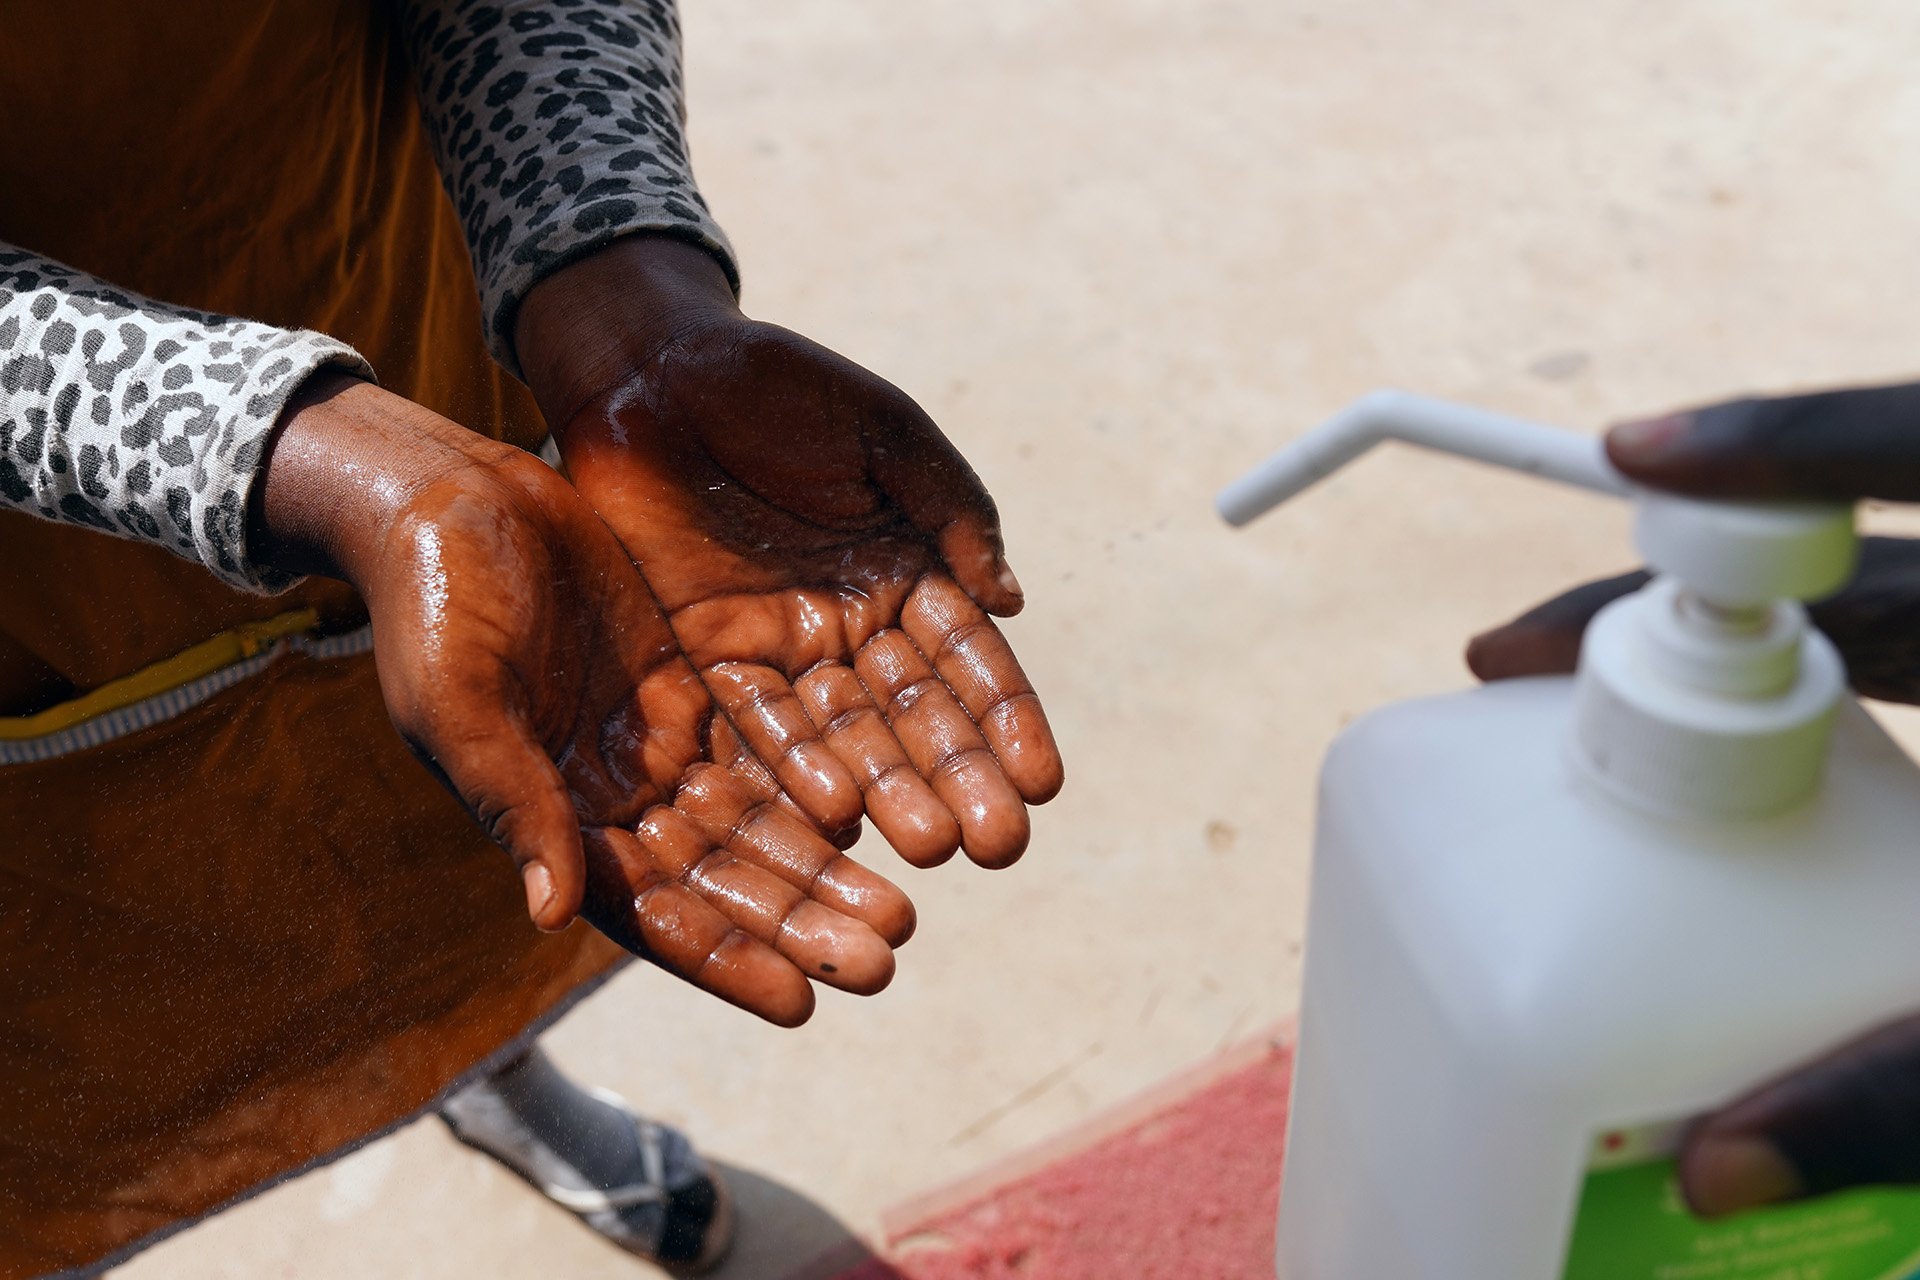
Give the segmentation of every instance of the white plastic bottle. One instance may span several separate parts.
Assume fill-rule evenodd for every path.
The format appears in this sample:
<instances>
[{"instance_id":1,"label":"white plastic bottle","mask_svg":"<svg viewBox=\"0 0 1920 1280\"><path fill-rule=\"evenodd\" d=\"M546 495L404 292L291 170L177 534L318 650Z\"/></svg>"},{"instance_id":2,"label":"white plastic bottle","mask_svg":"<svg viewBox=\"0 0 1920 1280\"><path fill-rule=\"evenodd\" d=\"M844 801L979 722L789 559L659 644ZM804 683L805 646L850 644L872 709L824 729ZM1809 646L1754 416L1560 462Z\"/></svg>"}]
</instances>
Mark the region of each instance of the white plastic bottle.
<instances>
[{"instance_id":1,"label":"white plastic bottle","mask_svg":"<svg viewBox=\"0 0 1920 1280\"><path fill-rule=\"evenodd\" d=\"M1577 677L1522 680L1391 706L1342 733L1324 765L1308 928L1305 989L1278 1237L1283 1280L1905 1280L1920 1275L1920 1193L1871 1190L1704 1223L1687 1212L1674 1187L1671 1156L1686 1122L1784 1069L1920 1004L1920 771L1846 692L1840 659L1795 602L1832 592L1853 572L1854 536L1849 508L1705 503L1638 491L1637 545L1659 575L1647 589L1608 607L1589 630ZM1384 439L1398 438L1606 491L1629 492L1592 440L1400 393L1373 394L1224 492L1221 512L1242 524Z\"/></svg>"}]
</instances>

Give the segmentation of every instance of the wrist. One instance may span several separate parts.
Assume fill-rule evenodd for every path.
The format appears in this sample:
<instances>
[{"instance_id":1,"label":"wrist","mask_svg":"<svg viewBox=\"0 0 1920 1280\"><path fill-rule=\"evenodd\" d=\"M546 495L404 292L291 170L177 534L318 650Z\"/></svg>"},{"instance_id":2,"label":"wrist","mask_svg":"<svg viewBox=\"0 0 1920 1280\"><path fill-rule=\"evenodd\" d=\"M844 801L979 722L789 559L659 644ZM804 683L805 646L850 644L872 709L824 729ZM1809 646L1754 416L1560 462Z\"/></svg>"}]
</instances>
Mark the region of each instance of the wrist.
<instances>
[{"instance_id":1,"label":"wrist","mask_svg":"<svg viewBox=\"0 0 1920 1280\"><path fill-rule=\"evenodd\" d=\"M287 573L324 575L348 581L368 599L375 563L387 535L424 487L477 462L473 447L492 444L413 402L351 375L327 369L309 378L288 402L270 443L249 510L249 547L257 560Z\"/></svg>"},{"instance_id":2,"label":"wrist","mask_svg":"<svg viewBox=\"0 0 1920 1280\"><path fill-rule=\"evenodd\" d=\"M727 272L708 251L675 237L655 233L627 236L550 274L533 287L522 301L515 324L515 344L521 367L551 429L559 436L584 407L654 363L662 351L687 332L742 321Z\"/></svg>"}]
</instances>

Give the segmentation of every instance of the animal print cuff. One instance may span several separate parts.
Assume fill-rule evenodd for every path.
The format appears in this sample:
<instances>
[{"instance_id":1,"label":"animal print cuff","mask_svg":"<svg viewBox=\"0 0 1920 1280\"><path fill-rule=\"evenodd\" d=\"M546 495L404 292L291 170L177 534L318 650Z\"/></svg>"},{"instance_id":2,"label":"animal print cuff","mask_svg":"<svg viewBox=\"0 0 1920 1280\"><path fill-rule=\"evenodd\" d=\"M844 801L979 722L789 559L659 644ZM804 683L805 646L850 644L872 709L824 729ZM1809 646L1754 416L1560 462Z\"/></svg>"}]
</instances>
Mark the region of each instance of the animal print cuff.
<instances>
[{"instance_id":1,"label":"animal print cuff","mask_svg":"<svg viewBox=\"0 0 1920 1280\"><path fill-rule=\"evenodd\" d=\"M245 546L246 509L268 439L291 393L316 369L337 365L371 380L373 371L357 352L332 338L159 303L29 252L0 245L0 505L166 547L243 589L274 592L295 579L252 562Z\"/></svg>"},{"instance_id":2,"label":"animal print cuff","mask_svg":"<svg viewBox=\"0 0 1920 1280\"><path fill-rule=\"evenodd\" d=\"M438 165L463 223L479 283L489 346L503 366L521 375L511 338L520 299L544 276L624 235L645 231L676 236L709 250L739 288L732 252L695 185L683 133L684 105L676 8L671 0L408 0L401 19Z\"/></svg>"}]
</instances>

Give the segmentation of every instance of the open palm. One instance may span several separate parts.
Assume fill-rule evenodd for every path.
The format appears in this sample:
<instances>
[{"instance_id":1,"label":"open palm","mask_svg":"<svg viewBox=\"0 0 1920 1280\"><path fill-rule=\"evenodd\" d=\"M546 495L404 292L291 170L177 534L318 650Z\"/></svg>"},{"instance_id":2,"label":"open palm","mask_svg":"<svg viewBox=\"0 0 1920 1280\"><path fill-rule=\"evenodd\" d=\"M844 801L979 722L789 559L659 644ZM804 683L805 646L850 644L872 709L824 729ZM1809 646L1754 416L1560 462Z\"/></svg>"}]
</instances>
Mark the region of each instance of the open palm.
<instances>
[{"instance_id":1,"label":"open palm","mask_svg":"<svg viewBox=\"0 0 1920 1280\"><path fill-rule=\"evenodd\" d=\"M1025 806L1052 798L1063 782L1060 756L1034 691L989 613L1012 614L1023 601L1003 558L994 506L970 467L914 402L890 384L803 337L735 314L687 327L568 420L557 433L569 477L631 552L671 615L674 633L751 747L791 796L829 832L852 827L863 809L890 843L915 865L937 864L959 847L984 866L1005 866L1024 852L1030 831Z\"/></svg>"},{"instance_id":2,"label":"open palm","mask_svg":"<svg viewBox=\"0 0 1920 1280\"><path fill-rule=\"evenodd\" d=\"M854 863L781 807L674 640L667 620L628 557L594 513L560 477L527 455L444 424L455 461L441 462L348 566L372 613L382 694L399 730L524 869L533 918L552 929L580 914L619 943L703 988L785 1025L804 1020L812 1008L811 978L861 993L879 990L893 974L892 948L912 931L912 908L896 888Z\"/></svg>"}]
</instances>

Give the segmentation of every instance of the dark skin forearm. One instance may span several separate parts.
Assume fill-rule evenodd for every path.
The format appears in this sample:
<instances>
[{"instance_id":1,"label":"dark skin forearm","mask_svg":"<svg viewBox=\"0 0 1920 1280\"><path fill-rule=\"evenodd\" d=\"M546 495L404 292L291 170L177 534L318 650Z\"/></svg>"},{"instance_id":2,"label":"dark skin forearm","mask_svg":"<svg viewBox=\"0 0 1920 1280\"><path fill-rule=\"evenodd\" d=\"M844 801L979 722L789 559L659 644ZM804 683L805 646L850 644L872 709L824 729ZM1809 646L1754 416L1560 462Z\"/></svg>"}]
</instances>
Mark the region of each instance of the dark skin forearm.
<instances>
[{"instance_id":1,"label":"dark skin forearm","mask_svg":"<svg viewBox=\"0 0 1920 1280\"><path fill-rule=\"evenodd\" d=\"M635 234L548 276L527 293L515 322L516 352L546 419L556 432L565 430L584 407L623 381L632 369L649 367L675 337L703 325L742 318L727 277L719 263L702 248L668 236Z\"/></svg>"},{"instance_id":2,"label":"dark skin forearm","mask_svg":"<svg viewBox=\"0 0 1920 1280\"><path fill-rule=\"evenodd\" d=\"M263 463L264 476L252 494L248 545L258 559L288 573L321 575L349 581L364 592L375 583L371 570L381 537L406 506L425 487L477 462L496 460L502 448L378 386L344 373L324 371L308 379L288 402Z\"/></svg>"}]
</instances>

